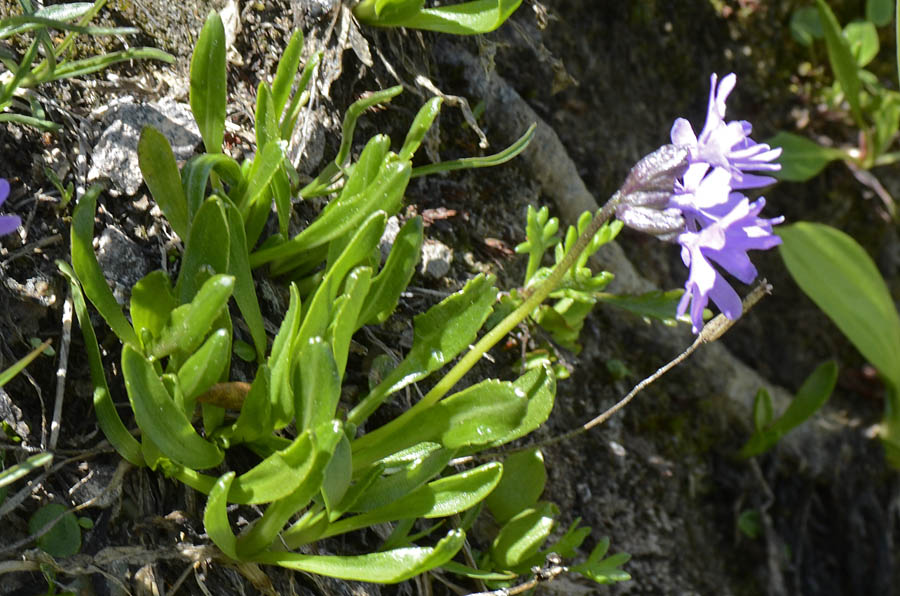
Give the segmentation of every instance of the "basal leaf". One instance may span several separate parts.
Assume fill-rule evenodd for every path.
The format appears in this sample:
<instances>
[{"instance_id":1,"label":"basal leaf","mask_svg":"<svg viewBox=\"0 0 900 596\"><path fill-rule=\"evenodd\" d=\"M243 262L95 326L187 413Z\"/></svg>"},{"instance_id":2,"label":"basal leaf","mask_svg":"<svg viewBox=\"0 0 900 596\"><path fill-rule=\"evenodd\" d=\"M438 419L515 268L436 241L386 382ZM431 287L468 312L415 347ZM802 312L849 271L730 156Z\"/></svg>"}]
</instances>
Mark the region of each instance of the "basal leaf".
<instances>
[{"instance_id":1,"label":"basal leaf","mask_svg":"<svg viewBox=\"0 0 900 596\"><path fill-rule=\"evenodd\" d=\"M298 377L294 384L296 422L298 429L314 428L334 418L341 390L340 380L330 345L320 337L313 337L304 345L300 346L297 363Z\"/></svg>"},{"instance_id":2,"label":"basal leaf","mask_svg":"<svg viewBox=\"0 0 900 596\"><path fill-rule=\"evenodd\" d=\"M209 336L202 346L190 356L179 369L177 374L178 382L186 400L191 401L221 379L225 369L225 364L229 361L228 354L231 349L231 340L230 333L225 329L219 329Z\"/></svg>"},{"instance_id":3,"label":"basal leaf","mask_svg":"<svg viewBox=\"0 0 900 596\"><path fill-rule=\"evenodd\" d=\"M834 74L844 92L856 124L862 129L866 129L866 123L863 117L860 102L861 85L858 72L858 67L848 43L832 10L824 0L815 0L821 18L830 64Z\"/></svg>"},{"instance_id":4,"label":"basal leaf","mask_svg":"<svg viewBox=\"0 0 900 596\"><path fill-rule=\"evenodd\" d=\"M89 315L82 291L74 272L65 262L57 261L57 266L69 282L74 309L81 329L93 387L93 405L98 425L110 443L123 458L136 466L143 466L144 462L140 443L131 434L122 421L110 394L105 375L105 371L98 343L91 324Z\"/></svg>"},{"instance_id":5,"label":"basal leaf","mask_svg":"<svg viewBox=\"0 0 900 596\"><path fill-rule=\"evenodd\" d=\"M213 324L219 317L225 308L234 288L234 278L226 275L215 275L206 281L189 304L181 306L172 311L168 322L161 332L151 351L152 356L158 359L169 355L179 350L186 354L193 352L213 329Z\"/></svg>"},{"instance_id":6,"label":"basal leaf","mask_svg":"<svg viewBox=\"0 0 900 596\"><path fill-rule=\"evenodd\" d=\"M420 109L411 125L398 156L402 160L411 160L413 156L421 144L425 136L439 114L443 100L441 97L434 97L425 103Z\"/></svg>"},{"instance_id":7,"label":"basal leaf","mask_svg":"<svg viewBox=\"0 0 900 596\"><path fill-rule=\"evenodd\" d=\"M361 424L389 395L410 384L424 378L448 362L473 342L479 330L490 313L497 294L492 278L479 275L469 281L463 289L414 318L414 336L412 348L404 359L348 416L348 421L354 424ZM357 440L366 443L374 440L371 433Z\"/></svg>"},{"instance_id":8,"label":"basal leaf","mask_svg":"<svg viewBox=\"0 0 900 596\"><path fill-rule=\"evenodd\" d=\"M402 293L408 285L419 261L424 240L422 217L415 217L406 222L398 234L391 248L388 258L380 272L372 281L370 289L358 318L357 328L367 324L379 324L384 322L393 312Z\"/></svg>"},{"instance_id":9,"label":"basal leaf","mask_svg":"<svg viewBox=\"0 0 900 596\"><path fill-rule=\"evenodd\" d=\"M139 427L167 457L188 467L198 469L212 468L222 462L223 454L219 448L198 435L181 409L170 396L151 363L142 355L129 345L125 345L122 354L122 371L128 395Z\"/></svg>"},{"instance_id":10,"label":"basal leaf","mask_svg":"<svg viewBox=\"0 0 900 596\"><path fill-rule=\"evenodd\" d=\"M85 294L120 340L136 346L140 344L136 334L123 313L107 283L93 250L93 224L97 198L102 189L101 185L94 185L81 198L75 208L72 219L71 244L71 255L73 269L84 289Z\"/></svg>"},{"instance_id":11,"label":"basal leaf","mask_svg":"<svg viewBox=\"0 0 900 596\"><path fill-rule=\"evenodd\" d=\"M164 326L171 312L178 304L173 292L168 274L161 270L156 270L147 275L134 285L131 292L130 307L130 314L134 328L138 335L144 350L149 350L150 346L144 339L145 333L149 339L157 337Z\"/></svg>"},{"instance_id":12,"label":"basal leaf","mask_svg":"<svg viewBox=\"0 0 900 596\"><path fill-rule=\"evenodd\" d=\"M211 275L229 273L230 232L222 200L214 197L204 202L197 212L190 230L176 286L176 293L182 305L193 299L200 287Z\"/></svg>"},{"instance_id":13,"label":"basal leaf","mask_svg":"<svg viewBox=\"0 0 900 596\"><path fill-rule=\"evenodd\" d=\"M801 288L830 318L868 361L896 386L900 386L900 319L884 280L871 258L853 238L838 230L825 225L808 222L799 222L793 225L780 227L777 234L784 240L779 250L791 275Z\"/></svg>"},{"instance_id":14,"label":"basal leaf","mask_svg":"<svg viewBox=\"0 0 900 596\"><path fill-rule=\"evenodd\" d=\"M235 301L248 328L256 350L257 361L262 362L266 351L267 341L264 323L256 293L256 286L249 263L249 253L240 213L236 207L228 201L224 203L229 232L229 241L230 255L228 263L228 273L234 276L235 280L234 296Z\"/></svg>"},{"instance_id":15,"label":"basal leaf","mask_svg":"<svg viewBox=\"0 0 900 596\"><path fill-rule=\"evenodd\" d=\"M497 488L488 496L486 503L494 517L499 523L504 523L526 509L535 505L543 492L547 477L542 453L537 448L524 451L515 452L506 458L504 462L504 474Z\"/></svg>"},{"instance_id":16,"label":"basal leaf","mask_svg":"<svg viewBox=\"0 0 900 596\"><path fill-rule=\"evenodd\" d=\"M288 101L293 83L298 71L302 54L303 44L303 35L301 30L297 29L293 34L280 58L272 84L271 93L275 116L280 120ZM299 94L303 90L298 90Z\"/></svg>"},{"instance_id":17,"label":"basal leaf","mask_svg":"<svg viewBox=\"0 0 900 596\"><path fill-rule=\"evenodd\" d=\"M208 153L222 153L226 108L226 68L225 63L226 43L224 26L220 17L215 11L211 11L196 43L191 61L190 78L190 105Z\"/></svg>"},{"instance_id":18,"label":"basal leaf","mask_svg":"<svg viewBox=\"0 0 900 596\"><path fill-rule=\"evenodd\" d=\"M336 535L382 523L411 518L431 518L446 517L466 510L478 504L495 488L502 474L502 466L498 463L492 462L467 471L430 482L402 498L386 506L355 516L339 520L331 525L323 537Z\"/></svg>"},{"instance_id":19,"label":"basal leaf","mask_svg":"<svg viewBox=\"0 0 900 596\"><path fill-rule=\"evenodd\" d=\"M783 151L779 159L782 169L772 174L782 180L801 182L808 180L819 174L829 162L849 158L847 154L839 149L821 146L805 137L781 131L766 142L773 147L781 147Z\"/></svg>"},{"instance_id":20,"label":"basal leaf","mask_svg":"<svg viewBox=\"0 0 900 596\"><path fill-rule=\"evenodd\" d=\"M352 556L324 555L307 555L295 553L272 552L259 554L254 558L256 562L279 565L288 569L343 579L390 584L401 582L444 564L455 556L464 543L465 537L464 532L453 530L433 547L407 547L381 552Z\"/></svg>"},{"instance_id":21,"label":"basal leaf","mask_svg":"<svg viewBox=\"0 0 900 596\"><path fill-rule=\"evenodd\" d=\"M203 517L204 527L209 537L218 548L228 557L234 560L239 560L236 548L236 538L231 528L227 513L227 507L228 503L227 496L231 488L232 483L235 477L235 472L231 471L222 475L215 483L209 494Z\"/></svg>"},{"instance_id":22,"label":"basal leaf","mask_svg":"<svg viewBox=\"0 0 900 596\"><path fill-rule=\"evenodd\" d=\"M187 201L182 185L181 177L169 142L161 132L149 126L145 126L142 130L138 144L138 160L143 177L154 199L165 215L174 232L183 240L187 240L190 230L190 224Z\"/></svg>"},{"instance_id":23,"label":"basal leaf","mask_svg":"<svg viewBox=\"0 0 900 596\"><path fill-rule=\"evenodd\" d=\"M555 524L554 518L559 512L557 507L551 503L542 503L534 507L523 510L504 525L491 545L490 556L496 566L501 569L514 570L520 566L531 567L534 562L540 566L540 562L531 560L548 537Z\"/></svg>"}]
</instances>

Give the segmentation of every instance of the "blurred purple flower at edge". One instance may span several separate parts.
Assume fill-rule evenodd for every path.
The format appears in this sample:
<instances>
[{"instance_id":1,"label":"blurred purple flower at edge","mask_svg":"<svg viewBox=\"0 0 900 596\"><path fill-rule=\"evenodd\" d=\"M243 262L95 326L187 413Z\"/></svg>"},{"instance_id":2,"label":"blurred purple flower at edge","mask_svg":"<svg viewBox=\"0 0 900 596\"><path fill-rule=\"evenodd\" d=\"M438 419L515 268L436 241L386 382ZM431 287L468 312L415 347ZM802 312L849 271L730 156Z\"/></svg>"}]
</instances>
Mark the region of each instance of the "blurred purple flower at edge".
<instances>
[{"instance_id":1,"label":"blurred purple flower at edge","mask_svg":"<svg viewBox=\"0 0 900 596\"><path fill-rule=\"evenodd\" d=\"M706 122L699 135L695 134L689 122L681 117L676 120L671 131L672 143L645 157L633 168L620 192L615 215L633 229L656 235L660 240L677 242L682 248L682 259L690 274L676 312L680 318L689 308L694 334L703 327L703 311L711 298L727 318L734 320L742 314L741 299L715 265L744 283L752 283L758 274L747 254L747 250L765 250L780 244L781 239L773 234L772 227L784 221L781 217L766 219L758 217L766 202L762 197L753 202L736 190L762 187L774 182L774 178L749 172L772 172L781 169L776 161L782 149L755 142L749 137L752 127L747 121L725 121L725 101L735 86L736 76L730 73L720 81L713 73Z\"/></svg>"},{"instance_id":2,"label":"blurred purple flower at edge","mask_svg":"<svg viewBox=\"0 0 900 596\"><path fill-rule=\"evenodd\" d=\"M752 126L746 121L725 122L725 101L737 82L733 73L724 77L717 86L717 75L711 75L711 87L706 122L699 136L695 136L690 124L683 118L676 119L671 132L672 142L689 150L688 167L680 181L676 181L674 193L667 206L681 209L685 222L684 231L675 238L682 247L682 260L690 270L678 311L679 317L686 312L689 304L693 330L696 334L703 325L702 312L711 298L727 318L734 320L742 314L741 298L712 263L717 265L744 283L752 283L758 274L747 254L747 250L765 250L780 244L781 239L773 234L772 226L783 222L783 217L765 219L757 217L765 204L763 197L751 203L748 198L733 190L763 187L775 181L771 177L749 174L748 171L778 171L780 166L775 160L782 153L780 148L773 149L750 138Z\"/></svg>"},{"instance_id":3,"label":"blurred purple flower at edge","mask_svg":"<svg viewBox=\"0 0 900 596\"><path fill-rule=\"evenodd\" d=\"M13 215L7 216L0 216L0 235L4 235L14 232L21 224L21 219L17 216ZM0 207L4 203L8 196L10 191L10 186L7 180L0 178Z\"/></svg>"}]
</instances>

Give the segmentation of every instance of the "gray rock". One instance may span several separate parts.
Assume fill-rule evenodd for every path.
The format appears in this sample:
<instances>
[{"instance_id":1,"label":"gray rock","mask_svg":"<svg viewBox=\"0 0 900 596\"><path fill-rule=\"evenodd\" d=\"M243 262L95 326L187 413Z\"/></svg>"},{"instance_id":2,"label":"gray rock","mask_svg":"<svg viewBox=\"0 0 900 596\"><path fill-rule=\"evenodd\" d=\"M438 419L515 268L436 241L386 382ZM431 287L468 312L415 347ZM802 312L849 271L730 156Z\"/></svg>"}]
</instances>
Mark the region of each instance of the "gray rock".
<instances>
[{"instance_id":1,"label":"gray rock","mask_svg":"<svg viewBox=\"0 0 900 596\"><path fill-rule=\"evenodd\" d=\"M422 249L422 254L421 271L424 275L435 279L439 279L443 277L449 272L451 264L453 260L453 252L451 248L441 242L431 239L426 239Z\"/></svg>"},{"instance_id":2,"label":"gray rock","mask_svg":"<svg viewBox=\"0 0 900 596\"><path fill-rule=\"evenodd\" d=\"M135 195L143 181L138 162L137 146L141 131L146 126L152 126L161 132L170 142L176 160L183 161L191 157L201 140L199 132L188 105L164 98L161 102L134 103L132 98L128 97L106 107L104 122L107 126L93 150L91 168L87 175L90 182L104 177L110 179L117 190L129 195Z\"/></svg>"}]
</instances>

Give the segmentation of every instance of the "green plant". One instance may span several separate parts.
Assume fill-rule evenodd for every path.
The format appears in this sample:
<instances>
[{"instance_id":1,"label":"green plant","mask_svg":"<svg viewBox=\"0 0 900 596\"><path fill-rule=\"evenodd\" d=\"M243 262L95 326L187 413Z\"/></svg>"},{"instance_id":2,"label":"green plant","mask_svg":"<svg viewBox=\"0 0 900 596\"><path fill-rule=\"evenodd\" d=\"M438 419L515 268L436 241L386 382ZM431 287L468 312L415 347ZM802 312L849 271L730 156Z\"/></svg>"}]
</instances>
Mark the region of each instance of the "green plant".
<instances>
[{"instance_id":1,"label":"green plant","mask_svg":"<svg viewBox=\"0 0 900 596\"><path fill-rule=\"evenodd\" d=\"M807 222L799 222L778 230L784 241L779 250L789 271L800 287L837 326L856 348L878 371L885 385L885 413L880 434L888 460L894 467L900 467L900 318L883 278L872 260L861 246L850 236L829 226Z\"/></svg>"},{"instance_id":2,"label":"green plant","mask_svg":"<svg viewBox=\"0 0 900 596\"><path fill-rule=\"evenodd\" d=\"M504 23L519 6L522 0L473 0L456 4L431 8L425 8L425 0L362 0L353 7L353 14L361 22L367 25L387 27L404 27L428 30L459 35L483 34L494 30Z\"/></svg>"},{"instance_id":3,"label":"green plant","mask_svg":"<svg viewBox=\"0 0 900 596\"><path fill-rule=\"evenodd\" d=\"M793 15L791 28L794 38L803 45L812 46L816 39L824 39L831 68L835 78L834 83L822 91L822 99L831 109L841 111L848 107L850 117L858 129L859 144L855 147L833 147L821 145L805 137L787 132L780 132L769 141L771 145L784 148L781 158L782 169L777 175L781 180L804 181L818 175L830 161L841 160L854 169L870 170L875 167L896 163L900 158L900 152L890 150L895 141L900 123L900 93L884 86L875 74L865 68L878 56L880 43L876 27L890 24L893 7L891 0L874 0L867 3L865 20L851 22L842 28L832 10L824 0L816 0L816 7L799 8ZM894 203L880 185L873 185L891 214L895 215Z\"/></svg>"},{"instance_id":4,"label":"green plant","mask_svg":"<svg viewBox=\"0 0 900 596\"><path fill-rule=\"evenodd\" d=\"M72 219L72 266L58 263L70 285L87 352L99 425L118 452L132 464L158 470L209 496L203 521L210 538L230 559L269 564L348 579L393 583L451 563L481 502L500 484L504 466L495 460L462 470L451 462L523 437L545 421L554 402L556 378L548 367L536 367L513 381L483 380L450 395L451 389L488 349L537 307L576 264L584 278L582 252L610 240L611 234L586 221L543 282L533 286L515 310L476 343L498 295L491 276L478 275L457 292L414 318L414 342L406 357L347 412L340 400L352 335L364 325L381 323L390 316L415 269L424 236L420 217L403 225L383 266L377 249L389 215L398 213L409 178L429 172L500 164L526 147L533 127L512 147L496 155L413 168L411 160L441 106L439 98L427 102L415 118L398 153L391 152L388 136L373 136L355 161L349 155L356 119L367 108L399 94L399 87L372 94L349 108L337 157L309 184L301 188L285 152L316 57L303 70L297 91L290 93L300 62L301 35L293 35L271 85L260 84L256 114L257 154L242 165L221 152L225 99L224 31L218 15L212 13L201 34L192 60L190 101L207 150L179 169L166 140L154 129L144 129L139 144L140 165L147 185L175 232L186 242L177 279L155 270L133 286L127 317L110 292L92 248L94 214L101 187L95 186L78 201ZM140 439L131 434L114 407L85 298L92 303L122 344L121 371ZM271 345L263 325L251 270L262 266L291 280L289 308ZM353 556L306 555L293 551L307 544L383 523L395 523L394 534L375 552ZM495 546L492 559L511 578L547 537L546 526L519 522L503 530L497 545L529 543L525 550ZM373 430L372 414L402 389L436 373L475 342L468 352L412 409ZM336 195L312 223L288 239L292 197ZM248 383L231 379L231 357L238 328L245 329L253 346L256 369ZM265 507L264 513L239 535L234 535L227 510L233 504ZM259 456L259 462L241 475L229 470L228 451L240 445ZM596 553L584 564L585 576L625 578ZM587 533L573 528L563 544L572 555ZM274 203L279 233L262 237ZM416 527L416 520L444 519L461 513L463 520ZM528 502L523 507L551 515L553 506ZM229 304L233 298L243 325L235 325ZM193 422L199 404L202 432Z\"/></svg>"},{"instance_id":5,"label":"green plant","mask_svg":"<svg viewBox=\"0 0 900 596\"><path fill-rule=\"evenodd\" d=\"M826 403L832 392L837 380L838 368L835 362L829 361L822 364L808 376L788 407L780 416L776 419L771 396L765 388L760 388L755 397L753 411L755 432L741 450L740 455L745 458L757 456L771 449L782 437L807 420Z\"/></svg>"},{"instance_id":6,"label":"green plant","mask_svg":"<svg viewBox=\"0 0 900 596\"><path fill-rule=\"evenodd\" d=\"M44 7L36 9L30 0L18 0L23 14L0 19L0 40L31 33L35 36L22 56L7 48L0 47L0 59L10 75L0 80L0 122L15 122L46 130L57 130L60 126L48 120L36 98L20 91L53 81L80 76L101 70L114 63L136 59L155 59L170 63L174 60L171 55L153 48L133 48L80 59L70 59L74 41L80 35L123 35L137 33L137 29L92 27L88 25L108 0L96 0L92 2L75 2ZM50 33L53 29L67 32L62 41L55 43Z\"/></svg>"}]
</instances>

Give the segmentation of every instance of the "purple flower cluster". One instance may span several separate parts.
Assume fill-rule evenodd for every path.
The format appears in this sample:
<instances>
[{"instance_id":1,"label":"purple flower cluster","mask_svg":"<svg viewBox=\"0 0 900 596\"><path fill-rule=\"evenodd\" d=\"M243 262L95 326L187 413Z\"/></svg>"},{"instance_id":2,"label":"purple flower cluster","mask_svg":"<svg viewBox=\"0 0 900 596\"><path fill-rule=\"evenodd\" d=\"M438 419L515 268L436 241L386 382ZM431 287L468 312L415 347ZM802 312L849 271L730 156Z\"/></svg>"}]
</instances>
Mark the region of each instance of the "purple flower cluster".
<instances>
[{"instance_id":1,"label":"purple flower cluster","mask_svg":"<svg viewBox=\"0 0 900 596\"><path fill-rule=\"evenodd\" d=\"M21 224L21 219L17 216L0 216L0 235L6 235L16 230ZM4 203L8 196L10 191L10 186L7 180L0 178L0 206Z\"/></svg>"},{"instance_id":2,"label":"purple flower cluster","mask_svg":"<svg viewBox=\"0 0 900 596\"><path fill-rule=\"evenodd\" d=\"M762 197L753 202L738 191L766 186L775 180L770 177L750 172L776 172L781 166L773 161L781 154L781 149L755 142L750 138L751 126L747 121L725 121L726 99L735 86L736 76L730 73L719 82L713 73L706 122L700 134L696 135L689 122L682 118L676 120L671 131L672 143L646 157L633 169L621 191L621 202L615 213L625 224L681 245L683 262L690 269L685 292L678 306L678 316L684 315L690 304L690 316L695 334L703 327L703 310L711 299L729 319L737 319L742 313L741 299L714 264L744 283L752 283L758 272L749 259L746 251L770 249L782 241L773 234L772 226L783 222L783 217L768 219L758 217L766 202Z\"/></svg>"},{"instance_id":3,"label":"purple flower cluster","mask_svg":"<svg viewBox=\"0 0 900 596\"><path fill-rule=\"evenodd\" d=\"M671 131L672 142L689 150L688 166L681 180L676 181L675 190L667 206L680 208L685 221L684 231L675 239L682 247L682 260L690 270L684 293L678 307L678 315L683 315L690 303L690 316L695 334L703 326L702 312L710 298L728 318L734 320L742 314L741 298L712 264L716 264L743 283L751 283L758 274L747 254L747 250L765 250L780 244L781 239L773 234L772 226L783 222L783 217L768 219L758 217L765 204L763 197L752 202L737 190L759 188L774 182L772 177L749 173L778 171L781 167L776 161L782 149L755 142L749 137L752 127L747 121L725 121L725 101L737 82L733 73L726 76L717 84L717 76L713 73L706 122L699 135L695 135L690 123L682 117L676 120Z\"/></svg>"}]
</instances>

